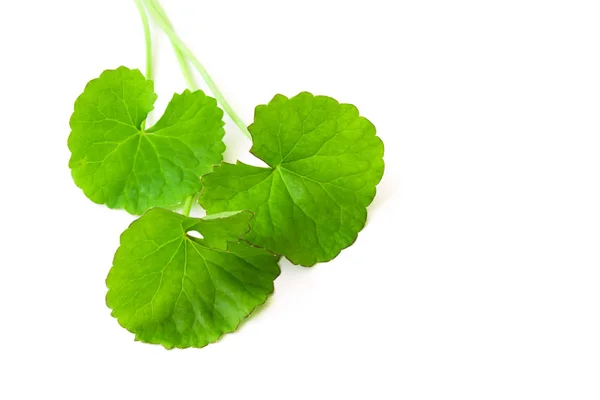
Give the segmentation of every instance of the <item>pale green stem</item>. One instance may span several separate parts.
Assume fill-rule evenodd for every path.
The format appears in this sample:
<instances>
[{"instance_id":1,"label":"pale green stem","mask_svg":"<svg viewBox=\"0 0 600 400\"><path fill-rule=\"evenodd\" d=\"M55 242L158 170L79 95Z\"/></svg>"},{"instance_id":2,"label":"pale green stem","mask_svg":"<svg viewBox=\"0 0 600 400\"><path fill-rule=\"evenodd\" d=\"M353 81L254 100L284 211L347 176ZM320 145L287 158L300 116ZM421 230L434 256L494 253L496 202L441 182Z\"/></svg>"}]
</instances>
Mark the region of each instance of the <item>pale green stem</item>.
<instances>
[{"instance_id":1,"label":"pale green stem","mask_svg":"<svg viewBox=\"0 0 600 400\"><path fill-rule=\"evenodd\" d=\"M238 127L248 138L253 139L245 124L226 100L221 92L204 67L191 51L177 35L168 21L166 15L157 0L145 0L146 7L155 21L169 38L174 47L176 47L187 60L193 65L204 80L215 97L224 110Z\"/></svg>"},{"instance_id":2,"label":"pale green stem","mask_svg":"<svg viewBox=\"0 0 600 400\"><path fill-rule=\"evenodd\" d=\"M186 81L188 87L193 91L199 90L197 85L189 67L188 63L184 56L175 47L175 52L183 75Z\"/></svg>"},{"instance_id":3,"label":"pale green stem","mask_svg":"<svg viewBox=\"0 0 600 400\"><path fill-rule=\"evenodd\" d=\"M198 90L198 85L197 85L189 66L188 62L179 48L172 42L172 46L175 54L188 87L193 91ZM155 2L154 6L157 12L160 16L165 22L170 29L174 29L163 8L159 3Z\"/></svg>"},{"instance_id":4,"label":"pale green stem","mask_svg":"<svg viewBox=\"0 0 600 400\"><path fill-rule=\"evenodd\" d=\"M145 37L146 53L146 79L151 80L152 78L153 67L152 52L152 48L151 33L150 29L149 22L144 6L141 0L135 0L136 5L138 9L142 21L144 32Z\"/></svg>"},{"instance_id":5,"label":"pale green stem","mask_svg":"<svg viewBox=\"0 0 600 400\"><path fill-rule=\"evenodd\" d=\"M151 80L152 78L153 67L152 50L152 46L151 33L150 29L149 22L144 6L141 0L135 0L136 5L138 9L142 22L143 26L145 39L146 59L146 79ZM141 125L141 129L144 130L146 125L146 120L144 120Z\"/></svg>"},{"instance_id":6,"label":"pale green stem","mask_svg":"<svg viewBox=\"0 0 600 400\"><path fill-rule=\"evenodd\" d=\"M189 216L191 211L192 205L194 200L194 196L188 196L185 200L183 204L183 209L182 211L184 216Z\"/></svg>"}]
</instances>

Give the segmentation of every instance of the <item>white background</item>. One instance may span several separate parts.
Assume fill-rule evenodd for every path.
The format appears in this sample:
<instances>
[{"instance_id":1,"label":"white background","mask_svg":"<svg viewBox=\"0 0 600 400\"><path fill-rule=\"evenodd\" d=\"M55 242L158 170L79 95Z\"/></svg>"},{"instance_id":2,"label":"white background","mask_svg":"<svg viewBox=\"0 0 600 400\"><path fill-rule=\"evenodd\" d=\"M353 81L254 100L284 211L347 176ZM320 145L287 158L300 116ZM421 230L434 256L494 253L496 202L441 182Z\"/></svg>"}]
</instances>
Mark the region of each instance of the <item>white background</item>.
<instances>
[{"instance_id":1,"label":"white background","mask_svg":"<svg viewBox=\"0 0 600 400\"><path fill-rule=\"evenodd\" d=\"M377 127L386 147L386 172L364 230L355 244L332 262L307 269L283 263L275 294L266 307L236 332L201 350L170 351L133 341L132 335L118 326L104 303L106 277L120 234L134 217L90 203L71 181L66 144L74 101L89 80L118 65L144 68L143 34L134 1L1 1L0 6L0 174L1 190L0 245L0 399L478 399L599 399L600 387L600 5L597 0L410 1L290 0L162 0L179 33L205 64L234 107L250 123L255 105L267 103L276 92L291 96L305 89L355 104ZM159 114L174 91L185 89L174 58L164 38L158 47L157 85ZM227 120L228 161L248 151L250 142Z\"/></svg>"}]
</instances>

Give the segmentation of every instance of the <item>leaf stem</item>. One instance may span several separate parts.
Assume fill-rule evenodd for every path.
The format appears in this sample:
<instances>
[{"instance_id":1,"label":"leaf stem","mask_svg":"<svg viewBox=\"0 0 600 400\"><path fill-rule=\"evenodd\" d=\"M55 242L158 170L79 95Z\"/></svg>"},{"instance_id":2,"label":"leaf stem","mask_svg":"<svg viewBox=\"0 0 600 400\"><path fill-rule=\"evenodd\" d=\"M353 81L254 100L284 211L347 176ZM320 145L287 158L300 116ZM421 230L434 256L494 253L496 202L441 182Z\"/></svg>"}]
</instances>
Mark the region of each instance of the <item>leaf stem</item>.
<instances>
[{"instance_id":1,"label":"leaf stem","mask_svg":"<svg viewBox=\"0 0 600 400\"><path fill-rule=\"evenodd\" d=\"M173 46L177 48L184 58L192 64L204 80L215 97L224 110L238 127L248 138L253 139L245 124L229 104L216 84L212 79L205 68L185 44L177 35L168 20L163 8L162 8L157 0L144 0L149 13L162 30L169 38Z\"/></svg>"},{"instance_id":2,"label":"leaf stem","mask_svg":"<svg viewBox=\"0 0 600 400\"><path fill-rule=\"evenodd\" d=\"M142 22L143 26L145 39L146 59L146 79L151 80L153 71L152 48L151 33L150 29L149 22L142 0L135 0L136 5L138 9Z\"/></svg>"},{"instance_id":3,"label":"leaf stem","mask_svg":"<svg viewBox=\"0 0 600 400\"><path fill-rule=\"evenodd\" d=\"M194 91L198 90L198 86L196 82L190 69L189 64L187 60L179 48L174 44L176 43L171 42L175 54L181 69L182 73L187 84L188 88ZM155 2L154 5L156 11L164 21L171 30L173 27L163 8L159 3Z\"/></svg>"},{"instance_id":4,"label":"leaf stem","mask_svg":"<svg viewBox=\"0 0 600 400\"><path fill-rule=\"evenodd\" d=\"M191 210L194 198L194 196L188 196L184 201L183 205L183 209L182 211L183 215L187 217L188 216L190 215Z\"/></svg>"},{"instance_id":5,"label":"leaf stem","mask_svg":"<svg viewBox=\"0 0 600 400\"><path fill-rule=\"evenodd\" d=\"M146 11L143 4L141 0L135 0L135 2L139 12L143 27L145 39L146 61L146 68L145 75L146 79L151 80L152 78L153 67L152 50L152 45L151 32L148 17ZM141 129L145 131L146 121L145 119L141 124Z\"/></svg>"},{"instance_id":6,"label":"leaf stem","mask_svg":"<svg viewBox=\"0 0 600 400\"><path fill-rule=\"evenodd\" d=\"M188 87L193 91L198 90L198 86L191 72L188 62L183 55L179 49L174 46L174 50L180 66L180 68L185 79Z\"/></svg>"}]
</instances>

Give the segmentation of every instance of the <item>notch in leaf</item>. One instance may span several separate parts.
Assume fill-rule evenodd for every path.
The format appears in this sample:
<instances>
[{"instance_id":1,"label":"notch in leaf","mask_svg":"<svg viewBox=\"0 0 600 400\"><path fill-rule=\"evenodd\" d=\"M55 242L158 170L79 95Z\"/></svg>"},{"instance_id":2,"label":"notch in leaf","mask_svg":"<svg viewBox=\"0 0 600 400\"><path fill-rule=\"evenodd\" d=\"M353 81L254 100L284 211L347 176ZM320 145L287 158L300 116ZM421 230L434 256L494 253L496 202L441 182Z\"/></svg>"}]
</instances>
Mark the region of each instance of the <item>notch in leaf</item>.
<instances>
[{"instance_id":1,"label":"notch in leaf","mask_svg":"<svg viewBox=\"0 0 600 400\"><path fill-rule=\"evenodd\" d=\"M121 244L115 255L113 266L107 278L107 304L113 315L123 327L135 334L137 340L148 343L160 344L167 348L202 347L217 340L222 334L234 331L243 319L249 315L255 307L265 302L274 289L273 281L279 275L278 256L239 240L242 235L248 231L252 213L246 211L214 216L202 219L188 217L163 209L155 208L150 210L132 224L121 236ZM197 231L203 239L188 235L189 231Z\"/></svg>"},{"instance_id":2,"label":"notch in leaf","mask_svg":"<svg viewBox=\"0 0 600 400\"><path fill-rule=\"evenodd\" d=\"M174 95L160 120L151 128L145 130L144 123L157 98L152 81L147 79L137 70L120 67L115 70L106 70L97 78L88 83L82 95L76 100L73 114L70 121L71 131L68 142L72 154L69 164L75 182L93 202L106 205L110 208L122 208L133 214L140 214L149 208L157 206L166 207L180 203L188 196L198 193L201 187L200 177L211 170L212 166L221 162L225 146L222 140L224 133L223 111L218 107L215 99L207 96L200 90L194 92L186 91Z\"/></svg>"}]
</instances>

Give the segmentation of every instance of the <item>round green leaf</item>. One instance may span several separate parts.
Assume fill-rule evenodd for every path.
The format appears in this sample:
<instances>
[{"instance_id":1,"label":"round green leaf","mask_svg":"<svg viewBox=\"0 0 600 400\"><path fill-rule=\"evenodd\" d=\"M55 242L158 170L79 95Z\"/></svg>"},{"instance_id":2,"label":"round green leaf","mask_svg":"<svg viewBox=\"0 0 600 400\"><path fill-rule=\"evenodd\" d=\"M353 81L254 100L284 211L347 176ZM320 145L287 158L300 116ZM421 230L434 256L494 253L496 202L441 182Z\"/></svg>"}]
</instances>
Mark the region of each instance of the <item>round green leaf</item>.
<instances>
[{"instance_id":1,"label":"round green leaf","mask_svg":"<svg viewBox=\"0 0 600 400\"><path fill-rule=\"evenodd\" d=\"M290 99L279 94L267 105L257 106L254 122L249 128L253 138L252 153L267 163L269 168L254 167L240 162L234 165L225 163L215 168L213 172L203 177L204 188L199 200L201 205L210 213L244 209L252 211L257 215L251 224L253 229L244 237L250 242L285 256L294 263L309 266L332 259L356 240L358 233L365 225L367 214L366 208L373 200L384 170L383 143L376 135L375 127L352 105L339 103L330 97L302 93Z\"/></svg>"},{"instance_id":2,"label":"round green leaf","mask_svg":"<svg viewBox=\"0 0 600 400\"><path fill-rule=\"evenodd\" d=\"M142 124L153 107L157 97L153 89L153 82L144 78L139 71L121 67L115 70L104 71L100 77L89 82L81 96L77 99L70 122L71 129L68 144L72 154L69 164L74 181L93 202L113 208L123 208L133 214L139 214L154 206L171 206L182 201L188 196L198 193L201 187L199 177L210 171L213 165L221 162L225 146L222 141L224 134L222 117L223 113L214 99L200 91L175 94L158 122L151 129L144 129Z\"/></svg>"},{"instance_id":3,"label":"round green leaf","mask_svg":"<svg viewBox=\"0 0 600 400\"><path fill-rule=\"evenodd\" d=\"M155 208L150 210L132 224L121 236L121 244L115 255L113 266L107 278L107 304L113 315L123 327L135 334L137 340L148 343L160 344L167 348L202 347L217 340L222 334L234 331L243 319L247 317L255 307L265 302L274 289L273 281L279 275L278 256L239 240L242 235L248 231L252 213L247 211L201 219L188 217L163 209ZM202 238L195 237L191 231L197 232Z\"/></svg>"}]
</instances>

